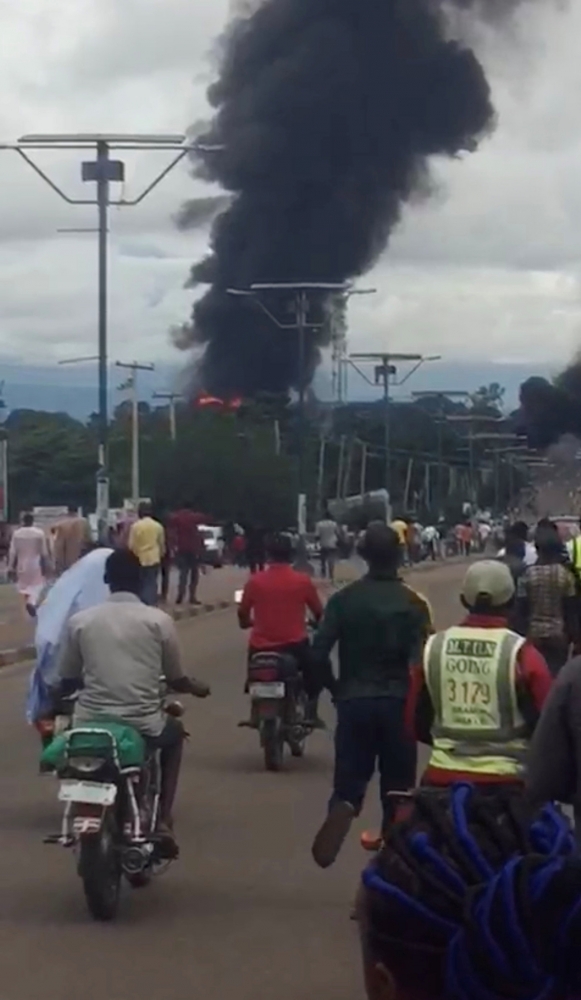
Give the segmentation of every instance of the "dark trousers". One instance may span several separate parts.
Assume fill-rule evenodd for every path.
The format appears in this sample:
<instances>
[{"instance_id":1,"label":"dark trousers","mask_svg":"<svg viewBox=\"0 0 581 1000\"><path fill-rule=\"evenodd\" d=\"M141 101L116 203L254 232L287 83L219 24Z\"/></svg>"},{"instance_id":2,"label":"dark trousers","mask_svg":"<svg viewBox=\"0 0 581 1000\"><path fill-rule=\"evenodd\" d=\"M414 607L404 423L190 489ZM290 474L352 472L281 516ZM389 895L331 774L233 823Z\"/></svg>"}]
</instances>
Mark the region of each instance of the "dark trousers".
<instances>
[{"instance_id":1,"label":"dark trousers","mask_svg":"<svg viewBox=\"0 0 581 1000\"><path fill-rule=\"evenodd\" d=\"M405 697L393 696L354 698L337 702L337 725L335 733L335 755L334 788L330 806L338 800L351 803L359 814L362 807L367 787L377 767L380 775L380 794L385 822L391 819L391 803L388 797L389 791L404 791L415 787L417 751L415 742L409 739L404 723Z\"/></svg>"},{"instance_id":2,"label":"dark trousers","mask_svg":"<svg viewBox=\"0 0 581 1000\"><path fill-rule=\"evenodd\" d=\"M172 716L168 716L165 721L164 728L159 737L152 738L148 736L147 741L151 746L161 749L161 775L162 779L160 813L160 821L171 826L173 818L173 808L177 791L183 751L183 744L186 734L181 720Z\"/></svg>"},{"instance_id":3,"label":"dark trousers","mask_svg":"<svg viewBox=\"0 0 581 1000\"><path fill-rule=\"evenodd\" d=\"M569 643L565 638L555 637L533 639L533 644L545 660L552 676L556 677L561 669L567 661L569 657Z\"/></svg>"},{"instance_id":4,"label":"dark trousers","mask_svg":"<svg viewBox=\"0 0 581 1000\"><path fill-rule=\"evenodd\" d=\"M164 603L168 601L169 588L171 565L171 561L169 557L165 557L162 561L160 568L161 598Z\"/></svg>"},{"instance_id":5,"label":"dark trousers","mask_svg":"<svg viewBox=\"0 0 581 1000\"><path fill-rule=\"evenodd\" d=\"M263 555L248 554L248 562L251 574L255 574L258 572L264 571L265 567L265 556Z\"/></svg>"},{"instance_id":6,"label":"dark trousers","mask_svg":"<svg viewBox=\"0 0 581 1000\"><path fill-rule=\"evenodd\" d=\"M199 579L199 561L195 553L177 553L176 564L179 572L177 601L178 605L182 603L189 583L189 599L191 604L195 601Z\"/></svg>"},{"instance_id":7,"label":"dark trousers","mask_svg":"<svg viewBox=\"0 0 581 1000\"><path fill-rule=\"evenodd\" d=\"M158 602L158 581L160 566L159 564L152 566L141 566L141 581L140 596L143 603L152 606L156 606Z\"/></svg>"},{"instance_id":8,"label":"dark trousers","mask_svg":"<svg viewBox=\"0 0 581 1000\"><path fill-rule=\"evenodd\" d=\"M337 553L336 549L321 548L320 552L321 572L322 577L333 580L336 560L337 558Z\"/></svg>"}]
</instances>

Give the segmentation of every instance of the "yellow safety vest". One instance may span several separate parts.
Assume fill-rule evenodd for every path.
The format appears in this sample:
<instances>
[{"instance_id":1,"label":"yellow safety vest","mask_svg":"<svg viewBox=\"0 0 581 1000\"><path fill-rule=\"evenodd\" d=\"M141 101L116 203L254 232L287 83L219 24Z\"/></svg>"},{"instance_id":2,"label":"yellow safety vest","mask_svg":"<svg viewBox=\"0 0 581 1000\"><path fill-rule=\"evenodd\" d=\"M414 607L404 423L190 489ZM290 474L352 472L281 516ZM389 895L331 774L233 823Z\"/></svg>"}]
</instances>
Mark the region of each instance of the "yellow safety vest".
<instances>
[{"instance_id":1,"label":"yellow safety vest","mask_svg":"<svg viewBox=\"0 0 581 1000\"><path fill-rule=\"evenodd\" d=\"M572 564L577 574L581 577L581 536L575 536L572 541Z\"/></svg>"},{"instance_id":2,"label":"yellow safety vest","mask_svg":"<svg viewBox=\"0 0 581 1000\"><path fill-rule=\"evenodd\" d=\"M430 766L445 770L518 777L522 774L527 746L527 727L518 707L516 687L516 663L518 653L524 642L522 637L506 628L490 629L471 627L455 627L432 636L427 642L424 654L424 672L435 715L432 729L433 745Z\"/></svg>"}]
</instances>

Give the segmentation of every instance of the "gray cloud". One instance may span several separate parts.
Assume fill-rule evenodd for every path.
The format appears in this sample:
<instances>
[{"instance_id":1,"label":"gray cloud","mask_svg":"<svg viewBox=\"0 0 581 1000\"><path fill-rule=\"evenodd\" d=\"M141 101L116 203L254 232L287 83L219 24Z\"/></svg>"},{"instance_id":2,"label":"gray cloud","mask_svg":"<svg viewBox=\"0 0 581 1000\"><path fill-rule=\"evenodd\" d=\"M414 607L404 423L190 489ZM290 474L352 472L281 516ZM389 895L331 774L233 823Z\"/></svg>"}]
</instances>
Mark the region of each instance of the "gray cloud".
<instances>
[{"instance_id":1,"label":"gray cloud","mask_svg":"<svg viewBox=\"0 0 581 1000\"><path fill-rule=\"evenodd\" d=\"M581 63L577 55L581 28L581 4L560 12L547 3L501 38L483 27L477 39L493 83L500 127L475 155L450 164L435 164L438 189L432 200L409 208L382 264L362 283L377 285L380 295L351 301L351 335L354 349L382 345L403 349L416 346L453 357L547 360L566 359L581 339L578 235L581 230ZM180 131L207 114L203 88L211 72L210 54L229 8L227 0L30 0L2 5L3 58L0 67L0 138L12 139L27 131L60 130ZM13 154L0 151L0 354L33 363L93 350L95 332L95 237L55 237L57 227L94 224L94 209L71 209L59 201ZM114 354L123 349L145 360L179 357L166 332L189 317L192 293L182 290L192 261L204 252L206 220L221 193L192 179L185 168L177 170L137 209L111 213L112 268L111 341ZM44 154L39 158L70 191L84 194L77 155ZM127 194L136 193L162 164L162 156L127 157ZM179 233L173 221L185 201L193 201L199 228Z\"/></svg>"}]
</instances>

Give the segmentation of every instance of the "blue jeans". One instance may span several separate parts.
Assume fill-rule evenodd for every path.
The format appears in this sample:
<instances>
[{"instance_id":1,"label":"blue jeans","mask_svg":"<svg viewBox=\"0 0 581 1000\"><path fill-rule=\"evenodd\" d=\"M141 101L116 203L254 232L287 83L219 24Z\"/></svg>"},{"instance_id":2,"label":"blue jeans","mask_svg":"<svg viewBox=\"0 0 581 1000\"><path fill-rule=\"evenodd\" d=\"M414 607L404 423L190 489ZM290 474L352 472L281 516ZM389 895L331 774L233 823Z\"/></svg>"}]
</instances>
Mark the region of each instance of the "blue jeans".
<instances>
[{"instance_id":1,"label":"blue jeans","mask_svg":"<svg viewBox=\"0 0 581 1000\"><path fill-rule=\"evenodd\" d=\"M334 787L330 805L338 800L347 802L354 806L358 815L362 807L367 787L377 767L380 775L380 795L385 820L390 820L391 806L387 793L391 791L404 791L414 786L416 777L417 750L416 743L408 738L404 723L405 696L390 695L383 697L354 698L337 702L337 725L335 733L335 754Z\"/></svg>"},{"instance_id":2,"label":"blue jeans","mask_svg":"<svg viewBox=\"0 0 581 1000\"><path fill-rule=\"evenodd\" d=\"M143 603L152 606L156 606L158 602L158 580L160 569L159 565L152 566L141 566L141 581L140 596Z\"/></svg>"}]
</instances>

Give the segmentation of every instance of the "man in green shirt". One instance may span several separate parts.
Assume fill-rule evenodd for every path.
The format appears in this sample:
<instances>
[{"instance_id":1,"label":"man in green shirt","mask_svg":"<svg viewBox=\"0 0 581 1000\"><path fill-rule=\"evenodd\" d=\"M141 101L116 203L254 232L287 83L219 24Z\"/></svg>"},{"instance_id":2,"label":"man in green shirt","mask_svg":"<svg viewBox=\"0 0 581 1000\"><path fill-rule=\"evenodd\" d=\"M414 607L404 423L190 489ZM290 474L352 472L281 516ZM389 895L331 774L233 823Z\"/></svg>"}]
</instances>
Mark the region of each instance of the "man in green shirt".
<instances>
[{"instance_id":1,"label":"man in green shirt","mask_svg":"<svg viewBox=\"0 0 581 1000\"><path fill-rule=\"evenodd\" d=\"M406 790L416 783L416 746L405 730L405 707L411 663L419 661L425 641L433 631L431 610L427 601L399 578L398 572L403 553L397 532L380 522L373 522L367 530L360 552L370 566L368 574L334 595L329 601L313 645L314 662L319 665L322 681L332 693L337 707L334 788L327 817L313 843L313 856L318 866L327 867L335 861L353 819L361 811L366 789L378 764L381 795L385 824L392 818L388 792ZM339 675L337 680L325 664L334 645L338 643Z\"/></svg>"}]
</instances>

